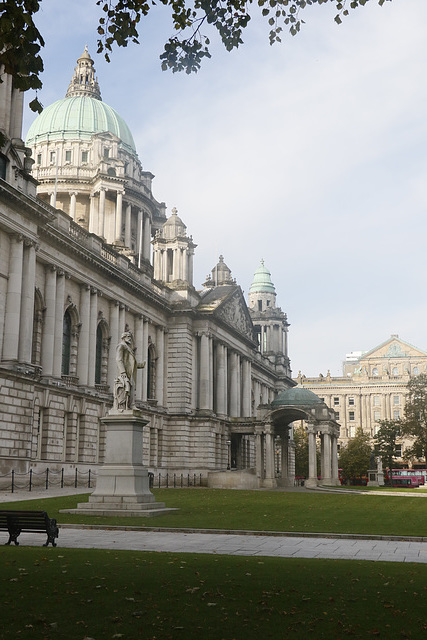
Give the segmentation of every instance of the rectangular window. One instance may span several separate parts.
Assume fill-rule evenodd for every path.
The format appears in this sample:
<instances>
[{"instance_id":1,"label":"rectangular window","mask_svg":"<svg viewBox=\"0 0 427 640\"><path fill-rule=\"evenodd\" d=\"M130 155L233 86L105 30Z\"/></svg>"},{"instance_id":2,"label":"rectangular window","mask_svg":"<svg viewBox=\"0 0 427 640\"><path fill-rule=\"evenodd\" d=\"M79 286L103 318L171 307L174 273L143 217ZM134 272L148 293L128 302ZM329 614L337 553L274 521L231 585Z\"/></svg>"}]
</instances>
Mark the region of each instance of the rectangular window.
<instances>
[{"instance_id":1,"label":"rectangular window","mask_svg":"<svg viewBox=\"0 0 427 640\"><path fill-rule=\"evenodd\" d=\"M349 421L354 421L355 419L355 412L353 411L349 411Z\"/></svg>"},{"instance_id":2,"label":"rectangular window","mask_svg":"<svg viewBox=\"0 0 427 640\"><path fill-rule=\"evenodd\" d=\"M55 161L55 153L56 152L52 151L50 153L50 162L52 165Z\"/></svg>"},{"instance_id":3,"label":"rectangular window","mask_svg":"<svg viewBox=\"0 0 427 640\"><path fill-rule=\"evenodd\" d=\"M377 410L375 411L374 412L374 419L376 422L380 420L381 418L381 412Z\"/></svg>"},{"instance_id":4,"label":"rectangular window","mask_svg":"<svg viewBox=\"0 0 427 640\"><path fill-rule=\"evenodd\" d=\"M374 396L374 403L373 401L374 406L380 406L380 396Z\"/></svg>"},{"instance_id":5,"label":"rectangular window","mask_svg":"<svg viewBox=\"0 0 427 640\"><path fill-rule=\"evenodd\" d=\"M393 405L398 406L396 405L400 405L400 396L398 395L394 395L393 398Z\"/></svg>"},{"instance_id":6,"label":"rectangular window","mask_svg":"<svg viewBox=\"0 0 427 640\"><path fill-rule=\"evenodd\" d=\"M334 407L335 406L339 405L339 397L334 397L333 400Z\"/></svg>"},{"instance_id":7,"label":"rectangular window","mask_svg":"<svg viewBox=\"0 0 427 640\"><path fill-rule=\"evenodd\" d=\"M87 163L88 161L88 151L82 151L82 161L83 163Z\"/></svg>"},{"instance_id":8,"label":"rectangular window","mask_svg":"<svg viewBox=\"0 0 427 640\"><path fill-rule=\"evenodd\" d=\"M38 154L37 155L37 164L40 165L41 165L42 161L42 154L40 153Z\"/></svg>"},{"instance_id":9,"label":"rectangular window","mask_svg":"<svg viewBox=\"0 0 427 640\"><path fill-rule=\"evenodd\" d=\"M65 161L67 162L71 162L71 150L66 150L65 155Z\"/></svg>"},{"instance_id":10,"label":"rectangular window","mask_svg":"<svg viewBox=\"0 0 427 640\"><path fill-rule=\"evenodd\" d=\"M338 421L340 418L340 413L337 411L335 411L335 419Z\"/></svg>"},{"instance_id":11,"label":"rectangular window","mask_svg":"<svg viewBox=\"0 0 427 640\"><path fill-rule=\"evenodd\" d=\"M398 409L393 411L393 419L396 420L400 419L400 410Z\"/></svg>"},{"instance_id":12,"label":"rectangular window","mask_svg":"<svg viewBox=\"0 0 427 640\"><path fill-rule=\"evenodd\" d=\"M355 405L355 401L354 397L350 397L349 399L348 397L348 403L350 406L354 406Z\"/></svg>"},{"instance_id":13,"label":"rectangular window","mask_svg":"<svg viewBox=\"0 0 427 640\"><path fill-rule=\"evenodd\" d=\"M107 159L109 158L109 150L110 152L109 148L104 148L103 153L104 158Z\"/></svg>"}]
</instances>

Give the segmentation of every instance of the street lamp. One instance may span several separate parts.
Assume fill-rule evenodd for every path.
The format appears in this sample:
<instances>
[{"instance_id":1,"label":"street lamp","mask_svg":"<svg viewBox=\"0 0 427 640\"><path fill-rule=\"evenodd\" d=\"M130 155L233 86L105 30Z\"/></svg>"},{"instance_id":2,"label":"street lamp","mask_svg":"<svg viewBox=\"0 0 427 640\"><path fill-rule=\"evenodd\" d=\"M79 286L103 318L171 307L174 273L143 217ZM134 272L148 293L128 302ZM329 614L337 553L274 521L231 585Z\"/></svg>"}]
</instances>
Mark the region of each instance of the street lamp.
<instances>
[{"instance_id":1,"label":"street lamp","mask_svg":"<svg viewBox=\"0 0 427 640\"><path fill-rule=\"evenodd\" d=\"M231 440L227 440L226 442L228 449L228 453L227 457L228 459L227 466L227 470L231 470Z\"/></svg>"}]
</instances>

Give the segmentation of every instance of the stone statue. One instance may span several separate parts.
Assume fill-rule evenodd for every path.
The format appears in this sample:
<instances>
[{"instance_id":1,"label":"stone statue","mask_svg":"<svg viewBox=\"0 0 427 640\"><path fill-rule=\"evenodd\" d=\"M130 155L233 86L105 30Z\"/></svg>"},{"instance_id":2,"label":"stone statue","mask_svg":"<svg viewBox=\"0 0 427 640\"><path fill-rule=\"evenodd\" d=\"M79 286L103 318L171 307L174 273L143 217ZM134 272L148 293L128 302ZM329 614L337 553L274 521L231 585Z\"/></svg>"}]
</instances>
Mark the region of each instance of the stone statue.
<instances>
[{"instance_id":1,"label":"stone statue","mask_svg":"<svg viewBox=\"0 0 427 640\"><path fill-rule=\"evenodd\" d=\"M370 470L372 470L376 469L376 464L375 453L372 449L370 456L370 467L369 465Z\"/></svg>"},{"instance_id":2,"label":"stone statue","mask_svg":"<svg viewBox=\"0 0 427 640\"><path fill-rule=\"evenodd\" d=\"M121 340L116 349L116 362L118 370L118 376L114 382L114 409L121 411L125 410L132 409L134 404L134 392L137 368L145 368L145 363L138 363L136 359L134 341L132 332L127 330L121 336Z\"/></svg>"}]
</instances>

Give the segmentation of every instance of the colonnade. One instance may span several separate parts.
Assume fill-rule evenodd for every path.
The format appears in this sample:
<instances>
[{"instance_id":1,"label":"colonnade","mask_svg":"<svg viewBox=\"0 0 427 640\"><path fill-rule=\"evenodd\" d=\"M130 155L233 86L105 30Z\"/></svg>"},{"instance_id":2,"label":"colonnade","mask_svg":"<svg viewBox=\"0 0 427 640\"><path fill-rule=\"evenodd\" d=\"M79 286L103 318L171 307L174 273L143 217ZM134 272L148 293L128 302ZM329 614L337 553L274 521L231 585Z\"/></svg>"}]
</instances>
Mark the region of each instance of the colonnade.
<instances>
[{"instance_id":1,"label":"colonnade","mask_svg":"<svg viewBox=\"0 0 427 640\"><path fill-rule=\"evenodd\" d=\"M156 248L153 258L154 266L154 278L159 281L168 282L177 280L181 280L192 284L193 280L193 257L194 251L186 245L184 246L179 246L160 248Z\"/></svg>"},{"instance_id":2,"label":"colonnade","mask_svg":"<svg viewBox=\"0 0 427 640\"><path fill-rule=\"evenodd\" d=\"M100 290L85 283L80 284L79 294L74 301L67 293L66 282L70 277L64 270L53 265L45 265L43 300L43 321L37 323L40 333L40 363L43 376L62 378L64 313L69 312L71 319L71 354L69 375L76 378L80 385L95 387L97 332L99 324L103 319L104 334L103 341L109 346L106 361L105 381L112 390L117 371L115 350L126 325L131 320L138 360L147 363L150 337L155 354L151 375L155 375L155 399L161 406L164 402L165 348L165 326L151 324L149 318L137 313L130 314L124 304L116 300L110 300L106 319L99 307L99 297L103 295ZM36 257L37 244L19 234L11 234L10 238L9 275L5 304L4 331L1 358L3 362L17 362L29 365L34 364L33 357ZM148 367L138 370L135 393L136 400L144 401L148 400Z\"/></svg>"},{"instance_id":3,"label":"colonnade","mask_svg":"<svg viewBox=\"0 0 427 640\"><path fill-rule=\"evenodd\" d=\"M251 402L251 376L252 370L250 360L216 339L208 332L201 331L198 335L199 340L198 359L198 408L202 410L214 411L218 414L233 417L250 417L252 413Z\"/></svg>"},{"instance_id":4,"label":"colonnade","mask_svg":"<svg viewBox=\"0 0 427 640\"><path fill-rule=\"evenodd\" d=\"M279 322L275 323L269 322L265 324L261 321L257 319L257 324L259 327L259 333L260 349L261 353L264 353L272 351L276 353L280 353L288 356L287 331L286 326Z\"/></svg>"},{"instance_id":5,"label":"colonnade","mask_svg":"<svg viewBox=\"0 0 427 640\"><path fill-rule=\"evenodd\" d=\"M306 482L306 486L311 487L318 485L317 453L316 442L318 432L321 440L321 467L320 472L322 484L331 485L339 485L338 462L338 450L337 445L339 434L339 429L334 425L326 421L325 422L319 421L319 423L307 423L309 458L309 476Z\"/></svg>"},{"instance_id":6,"label":"colonnade","mask_svg":"<svg viewBox=\"0 0 427 640\"><path fill-rule=\"evenodd\" d=\"M136 253L142 260L150 260L151 234L151 218L149 213L126 199L126 192L121 189L115 189L108 186L101 186L97 191L90 194L89 199L89 212L88 231L106 239L109 244L120 243L124 240L124 245L128 248L132 248L132 228L136 229L135 244ZM77 222L77 199L80 191L73 190L68 192L70 200L69 209L69 214L72 219ZM113 219L107 217L107 192L113 193L115 199ZM50 204L56 207L56 191L50 191ZM82 198L88 198L87 193L81 192ZM123 224L125 229L123 238Z\"/></svg>"}]
</instances>

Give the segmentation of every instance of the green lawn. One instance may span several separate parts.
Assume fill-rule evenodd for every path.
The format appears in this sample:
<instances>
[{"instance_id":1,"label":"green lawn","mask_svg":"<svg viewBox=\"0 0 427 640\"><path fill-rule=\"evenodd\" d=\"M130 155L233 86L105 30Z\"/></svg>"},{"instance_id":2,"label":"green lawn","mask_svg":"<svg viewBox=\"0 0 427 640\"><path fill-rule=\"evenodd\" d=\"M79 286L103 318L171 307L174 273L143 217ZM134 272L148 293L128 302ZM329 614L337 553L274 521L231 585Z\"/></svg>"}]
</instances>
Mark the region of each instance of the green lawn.
<instances>
[{"instance_id":1,"label":"green lawn","mask_svg":"<svg viewBox=\"0 0 427 640\"><path fill-rule=\"evenodd\" d=\"M88 500L88 495L63 497L21 502L18 508L45 509L51 517L56 517L59 523L78 523L145 526L207 528L268 531L371 534L386 535L427 536L427 499L395 496L358 495L351 492L343 494L321 493L195 489L155 489L154 493L158 501L165 502L167 506L180 508L178 512L165 516L147 519L143 518L103 518L59 513L59 508L74 508L77 503ZM15 503L4 504L1 508L17 508Z\"/></svg>"},{"instance_id":2,"label":"green lawn","mask_svg":"<svg viewBox=\"0 0 427 640\"><path fill-rule=\"evenodd\" d=\"M425 637L427 630L427 565L420 564L333 560L231 557L214 555L62 549L60 536L57 548L29 547L0 547L0 602L1 612L0 639L93 640L117 639L130 640L250 640L271 639L326 640L381 638L388 640ZM101 519L57 513L60 508L72 507L89 496L71 496L4 504L1 508L44 509L60 522L92 523L232 529L416 535L427 535L427 503L421 498L338 494L192 489L154 490L157 500L180 509L176 514L154 519Z\"/></svg>"},{"instance_id":3,"label":"green lawn","mask_svg":"<svg viewBox=\"0 0 427 640\"><path fill-rule=\"evenodd\" d=\"M2 547L0 551L0 604L2 613L0 639L104 640L108 639L181 640L258 640L262 638L306 640L379 637L385 640L425 637L427 629L426 599L427 595L427 569L426 565L333 560L311 560L234 557L183 554L18 547Z\"/></svg>"}]
</instances>

